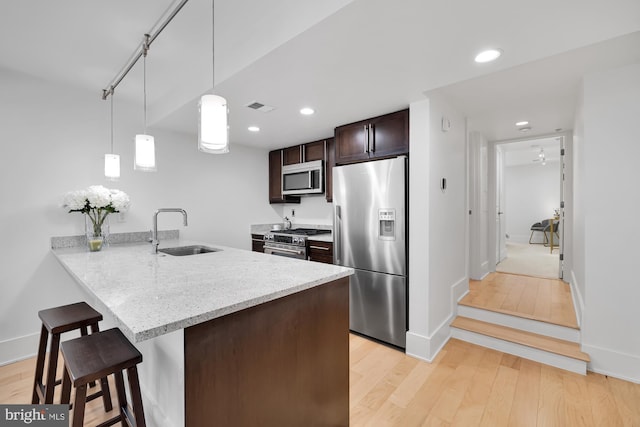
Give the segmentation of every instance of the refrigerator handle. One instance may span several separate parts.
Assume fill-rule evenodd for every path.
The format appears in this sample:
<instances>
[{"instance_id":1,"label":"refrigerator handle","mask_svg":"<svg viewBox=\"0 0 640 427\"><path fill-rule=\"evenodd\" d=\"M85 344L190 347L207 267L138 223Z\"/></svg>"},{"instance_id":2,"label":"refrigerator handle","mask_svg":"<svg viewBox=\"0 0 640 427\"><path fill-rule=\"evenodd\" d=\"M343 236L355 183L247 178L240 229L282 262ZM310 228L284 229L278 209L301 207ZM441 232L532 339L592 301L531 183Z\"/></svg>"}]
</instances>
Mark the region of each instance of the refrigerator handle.
<instances>
[{"instance_id":1,"label":"refrigerator handle","mask_svg":"<svg viewBox=\"0 0 640 427\"><path fill-rule=\"evenodd\" d=\"M340 250L341 246L341 229L340 225L341 221L341 208L339 205L335 205L335 216L334 221L335 225L334 234L334 256L336 265L341 265L341 254Z\"/></svg>"}]
</instances>

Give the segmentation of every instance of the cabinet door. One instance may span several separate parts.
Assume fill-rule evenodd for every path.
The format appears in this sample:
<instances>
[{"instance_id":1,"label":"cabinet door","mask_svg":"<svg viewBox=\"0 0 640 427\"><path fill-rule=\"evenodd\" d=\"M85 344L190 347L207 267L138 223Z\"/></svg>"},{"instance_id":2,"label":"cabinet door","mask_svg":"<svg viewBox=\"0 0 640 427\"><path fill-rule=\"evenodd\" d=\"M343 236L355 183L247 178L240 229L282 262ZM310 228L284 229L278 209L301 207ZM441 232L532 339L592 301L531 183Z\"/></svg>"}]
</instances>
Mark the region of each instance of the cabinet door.
<instances>
[{"instance_id":1,"label":"cabinet door","mask_svg":"<svg viewBox=\"0 0 640 427\"><path fill-rule=\"evenodd\" d=\"M326 140L326 148L325 171L325 195L327 202L331 203L333 199L332 195L333 167L335 164L335 142L334 137Z\"/></svg>"},{"instance_id":2,"label":"cabinet door","mask_svg":"<svg viewBox=\"0 0 640 427\"><path fill-rule=\"evenodd\" d=\"M304 161L306 162L320 160L325 160L325 140L321 140L314 142L304 144Z\"/></svg>"},{"instance_id":3,"label":"cabinet door","mask_svg":"<svg viewBox=\"0 0 640 427\"><path fill-rule=\"evenodd\" d=\"M367 120L355 123L338 127L335 130L335 148L336 164L341 164L370 159L367 144L367 138L368 134L367 130L369 122Z\"/></svg>"},{"instance_id":4,"label":"cabinet door","mask_svg":"<svg viewBox=\"0 0 640 427\"><path fill-rule=\"evenodd\" d=\"M287 202L292 203L300 203L300 197L294 196L287 196L283 197L282 192L282 187L281 183L282 179L282 150L276 150L269 152L269 203L283 203Z\"/></svg>"},{"instance_id":5,"label":"cabinet door","mask_svg":"<svg viewBox=\"0 0 640 427\"><path fill-rule=\"evenodd\" d=\"M394 155L407 154L409 151L409 110L404 110L378 117L370 120L371 129L370 136L370 145L371 157L385 157Z\"/></svg>"},{"instance_id":6,"label":"cabinet door","mask_svg":"<svg viewBox=\"0 0 640 427\"><path fill-rule=\"evenodd\" d=\"M264 240L263 235L257 234L251 234L252 246L252 251L259 252L264 252Z\"/></svg>"},{"instance_id":7,"label":"cabinet door","mask_svg":"<svg viewBox=\"0 0 640 427\"><path fill-rule=\"evenodd\" d=\"M302 145L297 145L299 146L290 147L283 149L283 165L288 165L297 164L302 162Z\"/></svg>"},{"instance_id":8,"label":"cabinet door","mask_svg":"<svg viewBox=\"0 0 640 427\"><path fill-rule=\"evenodd\" d=\"M309 260L312 261L321 262L331 264L333 263L333 242L316 241L310 240L309 243Z\"/></svg>"}]
</instances>

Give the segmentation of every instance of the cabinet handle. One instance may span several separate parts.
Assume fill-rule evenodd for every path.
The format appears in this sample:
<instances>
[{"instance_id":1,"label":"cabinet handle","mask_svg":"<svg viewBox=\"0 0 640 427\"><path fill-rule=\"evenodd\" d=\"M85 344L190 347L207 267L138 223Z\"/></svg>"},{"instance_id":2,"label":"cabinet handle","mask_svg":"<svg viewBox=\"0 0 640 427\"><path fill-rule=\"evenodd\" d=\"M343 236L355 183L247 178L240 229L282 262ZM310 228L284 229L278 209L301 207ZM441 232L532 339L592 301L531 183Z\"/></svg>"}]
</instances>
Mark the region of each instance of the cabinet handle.
<instances>
[{"instance_id":1,"label":"cabinet handle","mask_svg":"<svg viewBox=\"0 0 640 427\"><path fill-rule=\"evenodd\" d=\"M315 249L327 251L330 249L327 247L316 246L310 245L310 249Z\"/></svg>"},{"instance_id":2,"label":"cabinet handle","mask_svg":"<svg viewBox=\"0 0 640 427\"><path fill-rule=\"evenodd\" d=\"M375 135L374 126L373 124L369 124L369 137L371 141L371 152L374 153L375 153Z\"/></svg>"},{"instance_id":3,"label":"cabinet handle","mask_svg":"<svg viewBox=\"0 0 640 427\"><path fill-rule=\"evenodd\" d=\"M369 149L368 150L369 141L368 126L366 125L364 125L364 152L365 154L368 153Z\"/></svg>"}]
</instances>

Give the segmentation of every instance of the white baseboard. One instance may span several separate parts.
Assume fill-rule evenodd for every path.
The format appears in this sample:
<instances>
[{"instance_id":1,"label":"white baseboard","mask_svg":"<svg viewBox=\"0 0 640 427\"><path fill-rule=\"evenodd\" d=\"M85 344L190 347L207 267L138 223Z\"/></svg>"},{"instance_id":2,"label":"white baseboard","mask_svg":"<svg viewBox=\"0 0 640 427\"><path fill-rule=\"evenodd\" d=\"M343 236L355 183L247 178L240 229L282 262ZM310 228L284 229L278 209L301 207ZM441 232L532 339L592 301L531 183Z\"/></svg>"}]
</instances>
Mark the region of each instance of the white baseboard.
<instances>
[{"instance_id":1,"label":"white baseboard","mask_svg":"<svg viewBox=\"0 0 640 427\"><path fill-rule=\"evenodd\" d=\"M407 330L406 337L406 354L408 355L431 363L450 338L450 331L449 324L452 319L448 319L430 338Z\"/></svg>"},{"instance_id":2,"label":"white baseboard","mask_svg":"<svg viewBox=\"0 0 640 427\"><path fill-rule=\"evenodd\" d=\"M584 300L582 294L580 293L575 274L573 270L571 270L570 275L570 283L571 293L577 320L579 326L583 325L582 324L582 317L584 310Z\"/></svg>"},{"instance_id":3,"label":"white baseboard","mask_svg":"<svg viewBox=\"0 0 640 427\"><path fill-rule=\"evenodd\" d=\"M452 327L451 330L451 336L458 339L478 345L531 360L586 376L587 363L583 361L548 352L534 348L473 332Z\"/></svg>"},{"instance_id":4,"label":"white baseboard","mask_svg":"<svg viewBox=\"0 0 640 427\"><path fill-rule=\"evenodd\" d=\"M590 357L589 370L597 373L640 384L640 357L632 355L621 353L595 346L583 344L582 351L586 352Z\"/></svg>"},{"instance_id":5,"label":"white baseboard","mask_svg":"<svg viewBox=\"0 0 640 427\"><path fill-rule=\"evenodd\" d=\"M452 286L452 300L451 298L452 304L452 313L455 313L457 304L469 291L469 277L464 277Z\"/></svg>"},{"instance_id":6,"label":"white baseboard","mask_svg":"<svg viewBox=\"0 0 640 427\"><path fill-rule=\"evenodd\" d=\"M40 333L38 333L28 335L7 340L0 342L0 366L2 366L32 357L37 354L39 342Z\"/></svg>"},{"instance_id":7,"label":"white baseboard","mask_svg":"<svg viewBox=\"0 0 640 427\"><path fill-rule=\"evenodd\" d=\"M463 277L451 286L451 307L449 317L442 322L435 330L433 334L427 336L410 331L406 332L406 354L426 361L431 363L450 338L450 324L456 315L458 301L464 297L469 291L469 281L468 277Z\"/></svg>"}]
</instances>

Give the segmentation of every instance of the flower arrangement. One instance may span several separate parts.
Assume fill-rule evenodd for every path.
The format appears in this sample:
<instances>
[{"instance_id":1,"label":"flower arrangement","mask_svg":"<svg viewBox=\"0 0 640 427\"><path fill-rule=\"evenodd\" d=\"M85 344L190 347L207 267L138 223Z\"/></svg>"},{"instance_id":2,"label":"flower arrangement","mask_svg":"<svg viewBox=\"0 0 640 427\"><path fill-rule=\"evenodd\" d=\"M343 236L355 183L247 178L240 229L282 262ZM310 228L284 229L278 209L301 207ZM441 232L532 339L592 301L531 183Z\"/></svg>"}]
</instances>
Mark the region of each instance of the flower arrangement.
<instances>
[{"instance_id":1,"label":"flower arrangement","mask_svg":"<svg viewBox=\"0 0 640 427\"><path fill-rule=\"evenodd\" d=\"M129 196L125 193L116 189L108 189L103 186L96 185L89 187L85 190L72 191L67 193L64 198L63 207L69 209L69 213L74 212L79 212L87 215L91 220L93 227L93 236L102 236L102 226L109 213L115 213L125 211L129 208L130 202Z\"/></svg>"}]
</instances>

